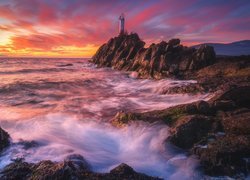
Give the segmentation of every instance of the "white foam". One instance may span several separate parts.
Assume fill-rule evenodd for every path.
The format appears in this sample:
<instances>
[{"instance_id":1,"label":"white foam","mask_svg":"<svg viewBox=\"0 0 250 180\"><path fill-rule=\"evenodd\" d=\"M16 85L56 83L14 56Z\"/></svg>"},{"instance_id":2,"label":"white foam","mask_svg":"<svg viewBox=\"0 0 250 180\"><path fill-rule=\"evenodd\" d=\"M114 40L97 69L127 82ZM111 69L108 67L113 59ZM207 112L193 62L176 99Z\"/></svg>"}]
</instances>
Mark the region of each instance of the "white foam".
<instances>
[{"instance_id":1,"label":"white foam","mask_svg":"<svg viewBox=\"0 0 250 180\"><path fill-rule=\"evenodd\" d=\"M2 127L8 131L13 139L13 143L17 143L21 139L29 141L34 140L42 146L32 148L25 151L21 145L14 145L4 153L0 160L0 167L2 167L10 162L10 159L23 158L29 162L36 162L48 159L54 161L61 161L68 155L74 153L78 153L84 156L91 165L94 171L101 172L107 172L121 163L126 163L131 166L136 170L150 175L168 178L174 178L183 176L187 177L191 177L196 173L195 168L197 164L193 159L188 158L185 154L173 153L170 147L166 147L164 142L168 135L168 127L163 125L151 125L144 123L135 123L123 129L117 129L105 123L90 122L82 121L74 117L71 117L64 114L51 114L44 117L29 120L11 121L6 121L2 122Z\"/></svg>"}]
</instances>

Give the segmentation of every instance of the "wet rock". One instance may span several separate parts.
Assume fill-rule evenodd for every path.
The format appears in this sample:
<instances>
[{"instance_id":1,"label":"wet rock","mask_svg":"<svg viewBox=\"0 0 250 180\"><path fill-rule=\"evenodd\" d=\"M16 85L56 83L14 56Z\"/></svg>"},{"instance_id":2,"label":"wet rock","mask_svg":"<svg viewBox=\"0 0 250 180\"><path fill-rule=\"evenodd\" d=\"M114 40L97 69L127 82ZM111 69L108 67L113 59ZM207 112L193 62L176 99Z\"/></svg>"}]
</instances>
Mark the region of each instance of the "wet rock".
<instances>
[{"instance_id":1,"label":"wet rock","mask_svg":"<svg viewBox=\"0 0 250 180\"><path fill-rule=\"evenodd\" d=\"M132 168L127 165L123 163L121 164L109 172L115 175L119 175L117 176L125 174L131 175L135 173L136 172L132 169L134 168Z\"/></svg>"},{"instance_id":2,"label":"wet rock","mask_svg":"<svg viewBox=\"0 0 250 180\"><path fill-rule=\"evenodd\" d=\"M213 104L213 108L215 108L217 110L222 110L226 111L234 109L236 106L234 102L235 101L229 100L217 100L219 101L215 101Z\"/></svg>"},{"instance_id":3,"label":"wet rock","mask_svg":"<svg viewBox=\"0 0 250 180\"><path fill-rule=\"evenodd\" d=\"M21 161L16 161L10 164L3 169L0 173L0 179L3 180L15 179L20 180L27 180L25 179L34 180L40 179L47 180L55 179L62 180L67 179L71 180L86 179L109 179L113 180L118 179L133 179L135 180L140 179L151 180L160 178L151 177L144 174L135 172L132 168L125 164L122 164L110 171L110 173L96 173L91 171L89 166L85 159L80 155L74 154L69 156L62 162L53 162L48 160L42 161L36 164L32 163L29 163Z\"/></svg>"},{"instance_id":4,"label":"wet rock","mask_svg":"<svg viewBox=\"0 0 250 180\"><path fill-rule=\"evenodd\" d=\"M184 116L178 119L175 126L170 129L172 135L167 139L175 145L182 148L187 149L191 148L194 144L200 141L203 137L207 135L212 126L212 121L209 117L205 116L197 115L192 115L188 116Z\"/></svg>"},{"instance_id":5,"label":"wet rock","mask_svg":"<svg viewBox=\"0 0 250 180\"><path fill-rule=\"evenodd\" d=\"M76 178L80 177L81 173L87 170L87 168L86 167L82 168L80 168L77 166L75 166L75 163L71 161L66 161L58 163L54 163L50 161L42 161L32 167L32 170L31 179L74 179L78 179Z\"/></svg>"},{"instance_id":6,"label":"wet rock","mask_svg":"<svg viewBox=\"0 0 250 180\"><path fill-rule=\"evenodd\" d=\"M246 134L250 134L250 110L247 112L236 113L240 111L234 111L226 115L227 116L222 119L222 124L224 129L226 133L231 134L237 134L241 135Z\"/></svg>"},{"instance_id":7,"label":"wet rock","mask_svg":"<svg viewBox=\"0 0 250 180\"><path fill-rule=\"evenodd\" d=\"M233 135L228 135L226 136L222 136L210 143L205 147L195 148L194 153L198 155L205 170L205 173L215 176L222 175L234 176L236 174L244 172L244 174L249 173L247 167L250 165L244 160L250 157L250 136L248 135L239 135L241 136Z\"/></svg>"},{"instance_id":8,"label":"wet rock","mask_svg":"<svg viewBox=\"0 0 250 180\"><path fill-rule=\"evenodd\" d=\"M171 127L174 126L176 122L179 118L184 117L190 115L201 114L205 115L207 114L211 114L211 109L208 103L204 101L200 101L192 103L179 105L162 110L158 110L141 113L134 113L121 111L117 113L113 119L111 120L111 124L117 127L122 127L128 124L133 121L144 121L149 123L162 122L166 124Z\"/></svg>"},{"instance_id":9,"label":"wet rock","mask_svg":"<svg viewBox=\"0 0 250 180\"><path fill-rule=\"evenodd\" d=\"M80 155L78 154L73 154L71 155L70 155L65 158L65 162L71 162L74 166L75 168L82 169L90 170L91 168L90 164Z\"/></svg>"},{"instance_id":10,"label":"wet rock","mask_svg":"<svg viewBox=\"0 0 250 180\"><path fill-rule=\"evenodd\" d=\"M110 122L113 126L118 127L123 127L128 124L129 124L129 122L138 120L138 118L136 114L137 113L133 113L121 111L119 112L118 112L115 116Z\"/></svg>"},{"instance_id":11,"label":"wet rock","mask_svg":"<svg viewBox=\"0 0 250 180\"><path fill-rule=\"evenodd\" d=\"M222 94L219 99L224 100L230 100L234 102L235 102L236 105L244 107L250 107L250 95L249 97L250 89L250 85L242 86L238 86L236 85L235 87L231 87L227 88L230 90L224 91L226 92Z\"/></svg>"},{"instance_id":12,"label":"wet rock","mask_svg":"<svg viewBox=\"0 0 250 180\"><path fill-rule=\"evenodd\" d=\"M183 85L179 86L171 87L162 92L162 94L188 94L186 93L191 94L205 93L207 90L201 85L197 83L191 83L193 84Z\"/></svg>"},{"instance_id":13,"label":"wet rock","mask_svg":"<svg viewBox=\"0 0 250 180\"><path fill-rule=\"evenodd\" d=\"M9 134L0 127L0 152L10 144L9 138L10 138Z\"/></svg>"},{"instance_id":14,"label":"wet rock","mask_svg":"<svg viewBox=\"0 0 250 180\"><path fill-rule=\"evenodd\" d=\"M0 179L5 180L10 180L8 179L17 180L24 180L28 179L30 175L32 172L32 164L26 162L18 161L13 163L12 163L4 168L5 169L0 172Z\"/></svg>"},{"instance_id":15,"label":"wet rock","mask_svg":"<svg viewBox=\"0 0 250 180\"><path fill-rule=\"evenodd\" d=\"M159 179L161 178L156 178L148 177L147 175L140 173L135 172L131 167L126 164L123 163L121 164L112 170L110 171L110 175L109 175L112 179L112 177L116 179L125 179L123 178L130 179L135 179L133 180L140 179Z\"/></svg>"}]
</instances>

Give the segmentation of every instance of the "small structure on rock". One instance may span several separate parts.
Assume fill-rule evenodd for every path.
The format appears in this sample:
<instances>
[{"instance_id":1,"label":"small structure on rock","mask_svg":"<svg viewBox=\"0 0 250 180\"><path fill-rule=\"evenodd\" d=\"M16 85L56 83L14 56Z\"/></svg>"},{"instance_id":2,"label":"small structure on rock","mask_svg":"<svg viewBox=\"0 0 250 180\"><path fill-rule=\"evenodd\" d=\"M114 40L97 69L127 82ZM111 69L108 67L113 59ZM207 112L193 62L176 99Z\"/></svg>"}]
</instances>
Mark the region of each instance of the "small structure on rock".
<instances>
[{"instance_id":1,"label":"small structure on rock","mask_svg":"<svg viewBox=\"0 0 250 180\"><path fill-rule=\"evenodd\" d=\"M119 35L123 35L125 32L125 18L124 13L122 13L119 18Z\"/></svg>"}]
</instances>

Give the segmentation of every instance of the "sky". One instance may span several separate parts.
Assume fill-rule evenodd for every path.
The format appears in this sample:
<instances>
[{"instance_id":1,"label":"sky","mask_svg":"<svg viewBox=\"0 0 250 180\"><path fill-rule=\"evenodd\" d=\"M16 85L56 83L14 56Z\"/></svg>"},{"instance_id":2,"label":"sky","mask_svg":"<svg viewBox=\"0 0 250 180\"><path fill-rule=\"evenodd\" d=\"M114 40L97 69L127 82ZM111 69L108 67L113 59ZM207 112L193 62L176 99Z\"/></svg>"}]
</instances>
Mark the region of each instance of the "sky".
<instances>
[{"instance_id":1,"label":"sky","mask_svg":"<svg viewBox=\"0 0 250 180\"><path fill-rule=\"evenodd\" d=\"M20 56L53 57L91 57L100 46L112 37L117 36L119 22L118 18L121 13L125 13L125 27L128 32L136 32L147 45L154 42L157 43L163 40L167 41L172 38L180 38L184 45L189 46L201 43L216 42L225 43L242 40L250 39L250 0L149 0L0 0L0 56Z\"/></svg>"}]
</instances>

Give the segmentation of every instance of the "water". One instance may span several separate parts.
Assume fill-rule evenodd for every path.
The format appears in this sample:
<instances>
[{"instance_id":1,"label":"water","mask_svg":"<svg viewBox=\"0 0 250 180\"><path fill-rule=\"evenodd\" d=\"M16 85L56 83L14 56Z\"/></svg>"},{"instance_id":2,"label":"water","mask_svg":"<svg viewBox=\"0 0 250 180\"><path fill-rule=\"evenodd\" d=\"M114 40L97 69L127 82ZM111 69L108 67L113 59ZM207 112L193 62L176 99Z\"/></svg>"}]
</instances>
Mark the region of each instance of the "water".
<instances>
[{"instance_id":1,"label":"water","mask_svg":"<svg viewBox=\"0 0 250 180\"><path fill-rule=\"evenodd\" d=\"M127 73L113 70L109 68L97 68L85 59L61 59L1 58L0 63L0 126L10 133L12 144L0 157L0 169L16 158L23 158L29 162L36 162L47 159L54 161L62 161L68 154L78 153L85 157L95 172L107 172L121 163L126 163L131 166L137 171L150 175L173 179L186 177L188 179L200 176L196 169L197 161L194 157L188 157L185 153L175 149L170 145L166 145L164 141L168 135L168 127L161 124L149 124L141 122L134 123L123 129L114 128L108 122L120 110L141 112L166 108L174 105L192 102L201 99L208 99L209 95L198 95L194 96L186 94L165 95L160 93L170 87L194 82L195 81L150 80L135 79Z\"/></svg>"}]
</instances>

